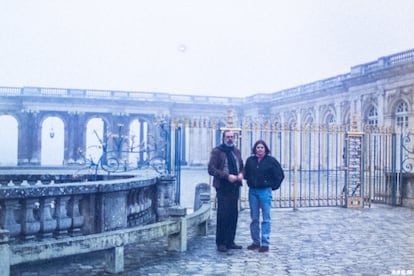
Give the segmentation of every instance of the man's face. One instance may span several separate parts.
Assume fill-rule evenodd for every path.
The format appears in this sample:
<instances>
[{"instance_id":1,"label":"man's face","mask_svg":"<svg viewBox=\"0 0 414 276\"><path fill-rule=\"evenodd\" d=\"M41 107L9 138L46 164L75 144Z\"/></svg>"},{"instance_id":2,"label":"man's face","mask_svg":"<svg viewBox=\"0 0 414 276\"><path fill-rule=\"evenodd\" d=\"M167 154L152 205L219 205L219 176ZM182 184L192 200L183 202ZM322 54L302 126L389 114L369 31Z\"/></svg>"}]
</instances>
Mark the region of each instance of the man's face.
<instances>
[{"instance_id":1,"label":"man's face","mask_svg":"<svg viewBox=\"0 0 414 276\"><path fill-rule=\"evenodd\" d=\"M230 131L228 133L227 131L224 135L224 143L227 145L233 145L234 137L234 133Z\"/></svg>"},{"instance_id":2,"label":"man's face","mask_svg":"<svg viewBox=\"0 0 414 276\"><path fill-rule=\"evenodd\" d=\"M265 152L265 148L263 144L258 144L255 149L257 154L263 155Z\"/></svg>"}]
</instances>

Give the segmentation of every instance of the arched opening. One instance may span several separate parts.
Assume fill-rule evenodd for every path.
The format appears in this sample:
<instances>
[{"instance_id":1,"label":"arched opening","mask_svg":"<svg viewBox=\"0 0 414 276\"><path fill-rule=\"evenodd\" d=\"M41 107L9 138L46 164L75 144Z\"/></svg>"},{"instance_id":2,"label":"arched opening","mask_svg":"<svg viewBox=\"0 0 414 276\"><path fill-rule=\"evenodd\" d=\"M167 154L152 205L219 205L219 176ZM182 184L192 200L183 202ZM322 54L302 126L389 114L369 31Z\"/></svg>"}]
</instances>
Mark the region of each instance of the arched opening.
<instances>
[{"instance_id":1,"label":"arched opening","mask_svg":"<svg viewBox=\"0 0 414 276\"><path fill-rule=\"evenodd\" d=\"M0 137L0 166L13 166L17 165L18 155L18 125L17 121L13 116L7 115L2 115L0 118L0 127L2 134Z\"/></svg>"},{"instance_id":2,"label":"arched opening","mask_svg":"<svg viewBox=\"0 0 414 276\"><path fill-rule=\"evenodd\" d=\"M44 120L42 125L41 142L41 165L45 166L56 165L62 165L64 160L64 124L62 120L58 117L49 117Z\"/></svg>"}]
</instances>

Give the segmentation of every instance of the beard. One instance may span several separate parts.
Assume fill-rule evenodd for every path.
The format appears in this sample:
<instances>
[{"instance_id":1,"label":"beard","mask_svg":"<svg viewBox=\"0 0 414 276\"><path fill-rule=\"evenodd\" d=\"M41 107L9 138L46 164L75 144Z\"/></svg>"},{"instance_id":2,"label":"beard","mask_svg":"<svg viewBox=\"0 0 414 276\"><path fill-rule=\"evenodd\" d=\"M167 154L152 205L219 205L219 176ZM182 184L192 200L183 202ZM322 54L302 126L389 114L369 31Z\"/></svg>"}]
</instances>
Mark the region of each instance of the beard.
<instances>
[{"instance_id":1,"label":"beard","mask_svg":"<svg viewBox=\"0 0 414 276\"><path fill-rule=\"evenodd\" d=\"M224 143L225 145L229 147L233 147L234 145L234 143L232 142L230 143Z\"/></svg>"}]
</instances>

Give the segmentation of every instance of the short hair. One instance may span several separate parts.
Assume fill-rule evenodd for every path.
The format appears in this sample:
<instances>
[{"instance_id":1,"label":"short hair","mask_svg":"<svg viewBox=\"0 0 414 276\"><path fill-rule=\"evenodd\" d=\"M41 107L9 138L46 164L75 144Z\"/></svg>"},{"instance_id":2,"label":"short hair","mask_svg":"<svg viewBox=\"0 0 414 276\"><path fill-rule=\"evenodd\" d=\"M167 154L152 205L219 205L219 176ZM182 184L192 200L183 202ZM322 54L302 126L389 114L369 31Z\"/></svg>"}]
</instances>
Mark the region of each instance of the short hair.
<instances>
[{"instance_id":1,"label":"short hair","mask_svg":"<svg viewBox=\"0 0 414 276\"><path fill-rule=\"evenodd\" d=\"M232 130L228 129L227 129L223 131L222 136L222 140L224 141L225 134L229 132L234 132Z\"/></svg>"},{"instance_id":2,"label":"short hair","mask_svg":"<svg viewBox=\"0 0 414 276\"><path fill-rule=\"evenodd\" d=\"M256 154L256 149L257 145L262 144L264 146L265 150L265 154L270 154L270 150L265 142L266 141L259 139L261 140L257 140L253 146L252 150L252 154Z\"/></svg>"}]
</instances>

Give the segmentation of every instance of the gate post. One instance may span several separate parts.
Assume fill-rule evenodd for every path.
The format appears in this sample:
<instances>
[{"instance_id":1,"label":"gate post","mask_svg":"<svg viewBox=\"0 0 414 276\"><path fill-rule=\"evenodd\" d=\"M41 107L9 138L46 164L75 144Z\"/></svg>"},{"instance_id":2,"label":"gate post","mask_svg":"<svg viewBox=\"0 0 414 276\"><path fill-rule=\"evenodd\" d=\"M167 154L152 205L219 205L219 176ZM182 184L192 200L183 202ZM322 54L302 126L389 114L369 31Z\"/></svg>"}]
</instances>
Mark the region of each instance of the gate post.
<instances>
[{"instance_id":1,"label":"gate post","mask_svg":"<svg viewBox=\"0 0 414 276\"><path fill-rule=\"evenodd\" d=\"M351 130L347 132L346 136L345 149L345 161L346 167L344 192L345 196L345 207L350 208L359 208L363 207L363 148L362 150L363 144L364 133L357 131L357 126L356 115L354 115L352 121Z\"/></svg>"}]
</instances>

